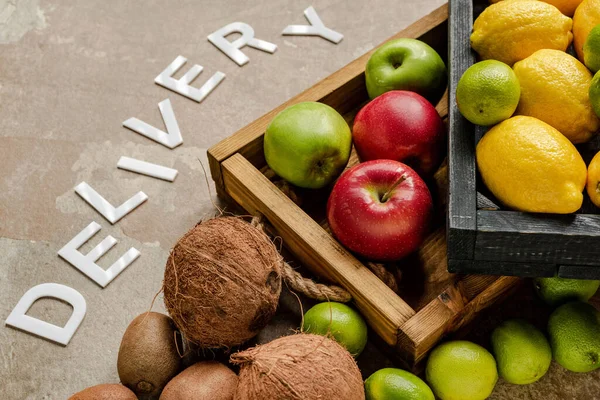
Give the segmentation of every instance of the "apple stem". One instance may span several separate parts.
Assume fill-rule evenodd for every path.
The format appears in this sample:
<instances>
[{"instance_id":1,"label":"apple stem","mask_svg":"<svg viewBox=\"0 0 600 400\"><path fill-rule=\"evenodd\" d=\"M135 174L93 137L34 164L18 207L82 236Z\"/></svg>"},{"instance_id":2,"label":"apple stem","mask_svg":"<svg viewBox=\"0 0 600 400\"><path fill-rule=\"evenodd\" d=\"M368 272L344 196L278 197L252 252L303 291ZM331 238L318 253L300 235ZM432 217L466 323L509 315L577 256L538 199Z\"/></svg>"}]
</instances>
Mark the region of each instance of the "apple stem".
<instances>
[{"instance_id":1,"label":"apple stem","mask_svg":"<svg viewBox=\"0 0 600 400\"><path fill-rule=\"evenodd\" d=\"M395 189L403 182L408 178L404 175L402 175L392 186L387 192L385 192L381 199L381 202L384 203L388 200L394 190Z\"/></svg>"}]
</instances>

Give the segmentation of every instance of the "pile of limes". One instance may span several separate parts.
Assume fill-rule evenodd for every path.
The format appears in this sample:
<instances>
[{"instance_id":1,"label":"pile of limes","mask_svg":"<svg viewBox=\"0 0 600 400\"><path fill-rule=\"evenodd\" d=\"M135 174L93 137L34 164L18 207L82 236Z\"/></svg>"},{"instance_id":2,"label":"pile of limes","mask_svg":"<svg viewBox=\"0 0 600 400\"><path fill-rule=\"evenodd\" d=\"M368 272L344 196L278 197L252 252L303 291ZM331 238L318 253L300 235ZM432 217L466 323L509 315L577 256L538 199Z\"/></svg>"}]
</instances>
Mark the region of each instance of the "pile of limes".
<instances>
[{"instance_id":1,"label":"pile of limes","mask_svg":"<svg viewBox=\"0 0 600 400\"><path fill-rule=\"evenodd\" d=\"M475 19L470 43L482 60L466 70L457 85L455 94L456 104L465 118L476 125L493 126L476 147L477 164L484 183L502 204L518 211L566 214L576 212L583 204L583 192L586 188L593 203L600 207L600 156L596 157L587 168L575 145L590 141L600 129L600 15L600 0L496 0ZM572 41L575 52L573 57L567 51Z\"/></svg>"},{"instance_id":2,"label":"pile of limes","mask_svg":"<svg viewBox=\"0 0 600 400\"><path fill-rule=\"evenodd\" d=\"M433 400L437 397L442 400L484 400L492 393L499 377L510 383L522 385L533 383L542 378L549 369L553 358L567 370L575 372L588 372L600 368L600 312L586 302L595 294L600 285L600 281L555 278L538 278L533 281L536 293L545 303L554 308L547 325L547 336L540 330L526 321L518 319L506 320L493 331L490 341L490 351L480 345L464 340L448 341L434 348L428 358L425 371L425 381L410 372L395 368L379 369L365 380L366 400ZM367 326L360 314L349 306L341 303L326 302L317 304L305 313L302 329L307 332L330 336L344 346L356 357L361 353L367 342Z\"/></svg>"}]
</instances>

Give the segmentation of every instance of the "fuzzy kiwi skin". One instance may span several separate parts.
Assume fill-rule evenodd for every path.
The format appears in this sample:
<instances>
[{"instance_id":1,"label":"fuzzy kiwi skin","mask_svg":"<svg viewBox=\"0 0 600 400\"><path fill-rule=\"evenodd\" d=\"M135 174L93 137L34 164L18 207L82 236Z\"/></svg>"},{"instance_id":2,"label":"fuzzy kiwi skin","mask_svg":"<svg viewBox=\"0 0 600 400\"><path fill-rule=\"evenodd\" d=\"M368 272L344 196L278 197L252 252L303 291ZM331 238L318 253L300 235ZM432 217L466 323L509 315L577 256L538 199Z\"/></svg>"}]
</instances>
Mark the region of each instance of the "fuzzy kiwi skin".
<instances>
[{"instance_id":1,"label":"fuzzy kiwi skin","mask_svg":"<svg viewBox=\"0 0 600 400\"><path fill-rule=\"evenodd\" d=\"M121 382L135 393L140 400L154 400L158 399L164 387L181 369L182 361L177 350L176 339L176 328L171 318L163 314L152 312L148 312L140 315L133 320L124 333L119 350L117 365L118 372Z\"/></svg>"},{"instance_id":2,"label":"fuzzy kiwi skin","mask_svg":"<svg viewBox=\"0 0 600 400\"><path fill-rule=\"evenodd\" d=\"M232 400L234 396L238 382L238 376L230 369L226 366L218 362L212 361L203 361L190 366L174 378L167 385L160 396L160 400Z\"/></svg>"},{"instance_id":3,"label":"fuzzy kiwi skin","mask_svg":"<svg viewBox=\"0 0 600 400\"><path fill-rule=\"evenodd\" d=\"M136 395L128 388L120 384L102 384L90 387L71 396L68 400L137 400Z\"/></svg>"}]
</instances>

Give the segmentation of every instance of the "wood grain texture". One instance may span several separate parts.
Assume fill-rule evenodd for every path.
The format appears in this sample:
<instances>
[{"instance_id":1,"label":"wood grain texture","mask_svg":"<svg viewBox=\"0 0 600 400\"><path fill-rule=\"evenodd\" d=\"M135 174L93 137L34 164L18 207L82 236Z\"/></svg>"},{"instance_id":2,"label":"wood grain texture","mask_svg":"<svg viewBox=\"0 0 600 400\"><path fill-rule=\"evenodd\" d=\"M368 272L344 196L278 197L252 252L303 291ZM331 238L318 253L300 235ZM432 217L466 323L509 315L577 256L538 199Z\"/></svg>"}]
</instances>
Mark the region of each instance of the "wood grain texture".
<instances>
[{"instance_id":1,"label":"wood grain texture","mask_svg":"<svg viewBox=\"0 0 600 400\"><path fill-rule=\"evenodd\" d=\"M367 60L376 49L373 49L323 80L267 113L233 135L207 150L211 174L216 185L223 185L222 175L220 167L221 163L235 153L239 153L256 165L260 164L264 160L262 139L266 128L275 115L284 109L294 104L305 101L319 101L336 108L342 115L356 108L368 99L364 81L364 70ZM419 38L425 35L429 38L431 45L441 50L441 55L446 54L445 48L447 42L445 33L447 28L448 6L443 5L428 15L414 23L388 40L404 37Z\"/></svg>"},{"instance_id":2,"label":"wood grain texture","mask_svg":"<svg viewBox=\"0 0 600 400\"><path fill-rule=\"evenodd\" d=\"M463 118L457 108L455 94L458 81L464 72L474 61L474 56L470 49L469 42L473 18L473 8L471 0L454 0L450 2L449 17L449 44L450 48L449 61L449 139L448 143L449 159L449 193L448 216L448 243L449 253L453 258L464 259L472 259L474 250L476 225L476 168L474 154L474 146L473 125Z\"/></svg>"},{"instance_id":3,"label":"wood grain texture","mask_svg":"<svg viewBox=\"0 0 600 400\"><path fill-rule=\"evenodd\" d=\"M596 266L565 265L560 265L557 269L557 274L559 277L573 279L585 279L600 280L600 267Z\"/></svg>"},{"instance_id":4,"label":"wood grain texture","mask_svg":"<svg viewBox=\"0 0 600 400\"><path fill-rule=\"evenodd\" d=\"M464 281L459 281L442 292L435 300L431 302L414 316L401 326L398 335L398 350L409 362L414 370L420 369L419 364L438 341L446 334L459 329L474 319L480 311L504 297L522 281L517 277L500 277L493 280L484 290L480 292L471 300L465 296Z\"/></svg>"},{"instance_id":5,"label":"wood grain texture","mask_svg":"<svg viewBox=\"0 0 600 400\"><path fill-rule=\"evenodd\" d=\"M397 349L407 361L409 365L416 365L426 353L430 349L437 343L445 333L452 330L448 323L454 320L458 313L465 305L466 300L455 284L449 287L404 324L400 328L398 332L398 344Z\"/></svg>"},{"instance_id":6,"label":"wood grain texture","mask_svg":"<svg viewBox=\"0 0 600 400\"><path fill-rule=\"evenodd\" d=\"M271 225L275 228L285 244L304 265L317 275L339 284L351 293L358 307L373 328L388 344L395 345L398 326L415 314L414 310L409 306L380 280L366 267L355 258L336 241L316 222L289 199L274 185L242 156L237 154L223 162L223 178L227 192L232 198L249 212L253 214L259 213L265 216Z\"/></svg>"},{"instance_id":7,"label":"wood grain texture","mask_svg":"<svg viewBox=\"0 0 600 400\"><path fill-rule=\"evenodd\" d=\"M509 261L523 263L541 263L596 266L600 275L600 215L583 214L565 215L552 215L532 214L510 211L485 211L481 210L477 212L478 218L478 230L476 240L475 260L496 261ZM515 274L520 271L515 270Z\"/></svg>"},{"instance_id":8,"label":"wood grain texture","mask_svg":"<svg viewBox=\"0 0 600 400\"><path fill-rule=\"evenodd\" d=\"M526 263L483 261L477 260L464 260L448 259L448 269L450 273L473 274L498 275L525 277L547 277L554 276L557 271L557 265L548 263Z\"/></svg>"}]
</instances>

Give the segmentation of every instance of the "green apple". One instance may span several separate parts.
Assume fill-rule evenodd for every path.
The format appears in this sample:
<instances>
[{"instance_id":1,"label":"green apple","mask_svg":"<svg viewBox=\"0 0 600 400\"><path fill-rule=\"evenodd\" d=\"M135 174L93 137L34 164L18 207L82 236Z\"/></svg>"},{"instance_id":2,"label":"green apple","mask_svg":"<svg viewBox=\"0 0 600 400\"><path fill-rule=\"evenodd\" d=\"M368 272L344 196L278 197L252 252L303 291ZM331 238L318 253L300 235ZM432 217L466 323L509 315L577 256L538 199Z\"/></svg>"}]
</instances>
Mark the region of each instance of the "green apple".
<instances>
[{"instance_id":1,"label":"green apple","mask_svg":"<svg viewBox=\"0 0 600 400\"><path fill-rule=\"evenodd\" d=\"M365 72L367 91L371 99L391 90L404 90L416 92L435 104L439 101L445 89L447 81L447 72L445 64L437 52L427 44L419 40L407 38L402 38L389 41L384 44L372 54L367 63Z\"/></svg>"},{"instance_id":2,"label":"green apple","mask_svg":"<svg viewBox=\"0 0 600 400\"><path fill-rule=\"evenodd\" d=\"M298 187L315 189L323 187L330 183L342 172L348 161L350 154L352 141L350 128L342 116L329 106L322 103L312 102L302 102L289 107L278 114L269 125L264 136L264 153L268 165L279 176Z\"/></svg>"}]
</instances>

